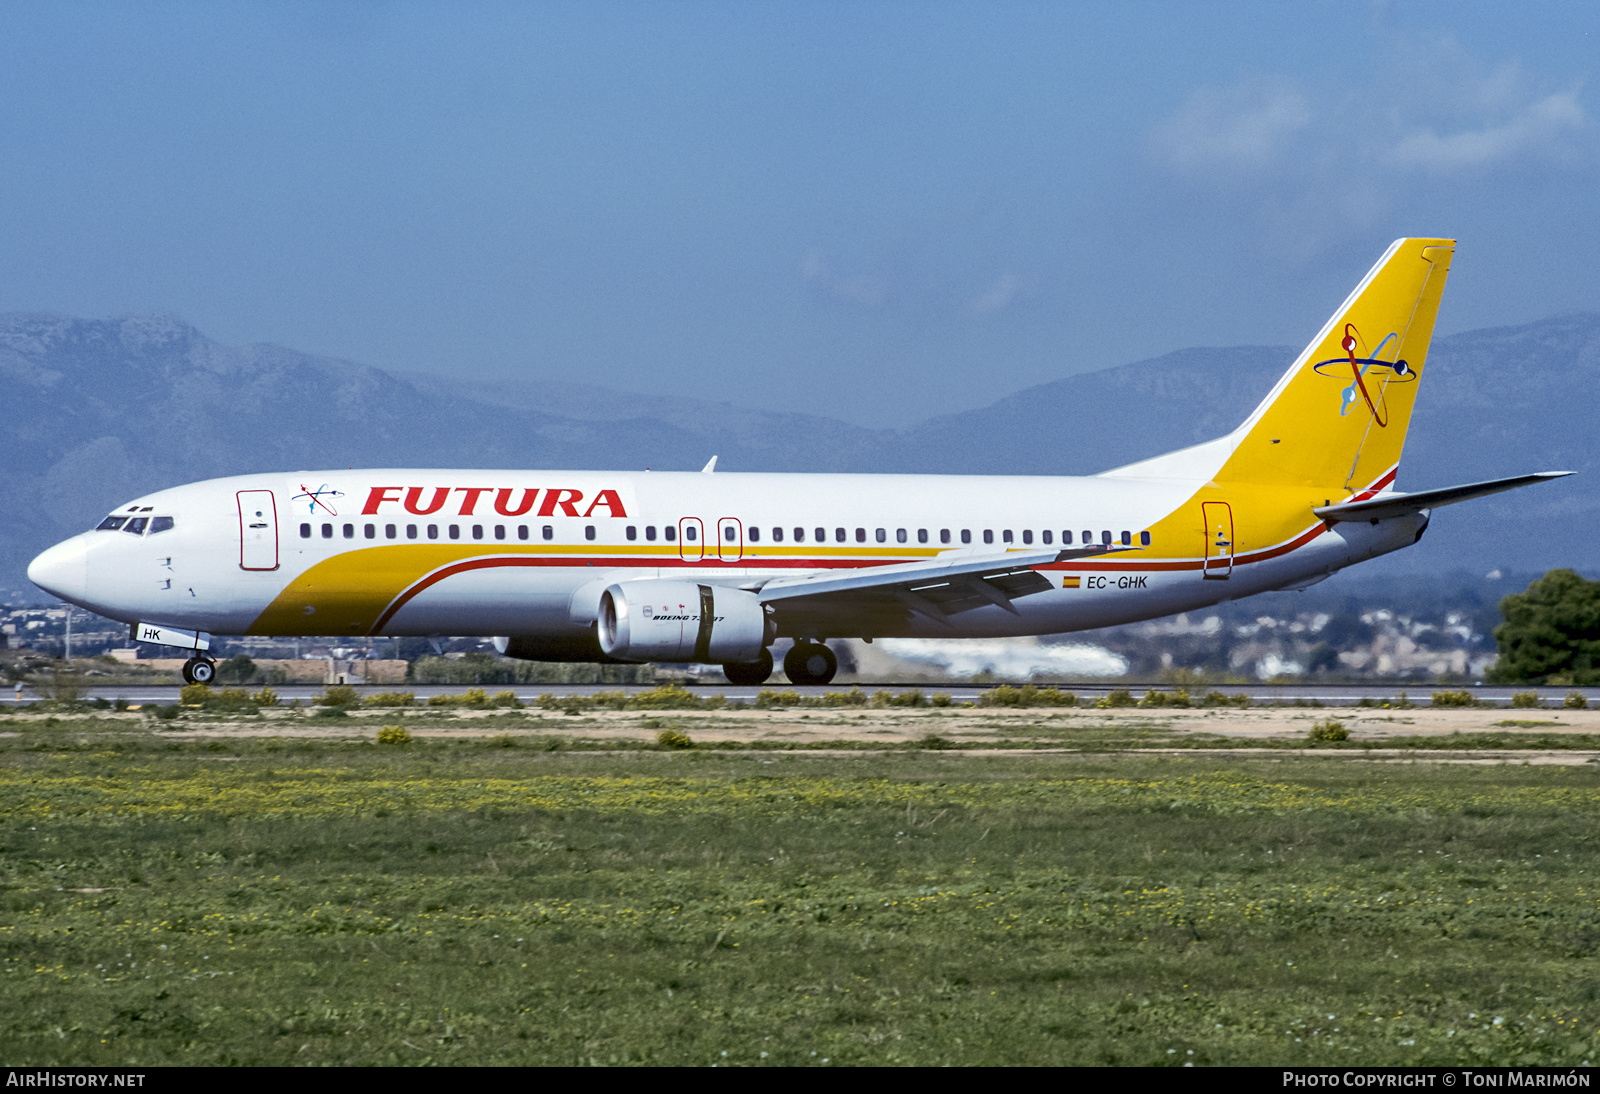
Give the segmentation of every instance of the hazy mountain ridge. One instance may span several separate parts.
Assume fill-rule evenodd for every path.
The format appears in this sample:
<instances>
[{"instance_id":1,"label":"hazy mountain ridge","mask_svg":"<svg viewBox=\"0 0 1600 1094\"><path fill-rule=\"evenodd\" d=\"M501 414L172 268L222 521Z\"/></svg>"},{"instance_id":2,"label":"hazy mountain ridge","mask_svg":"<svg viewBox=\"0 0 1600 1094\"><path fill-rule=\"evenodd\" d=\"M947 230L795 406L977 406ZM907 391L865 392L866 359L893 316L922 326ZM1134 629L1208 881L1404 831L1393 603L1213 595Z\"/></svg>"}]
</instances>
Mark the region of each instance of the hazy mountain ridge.
<instances>
[{"instance_id":1,"label":"hazy mountain ridge","mask_svg":"<svg viewBox=\"0 0 1600 1094\"><path fill-rule=\"evenodd\" d=\"M86 527L127 497L177 483L251 471L348 466L407 466L697 469L713 453L724 471L891 471L937 473L1090 474L1227 433L1257 405L1295 356L1289 347L1196 348L1025 389L980 409L938 417L901 431L867 429L824 418L691 399L636 395L567 382L481 383L408 375L270 345L230 347L212 341L181 319L160 315L98 320L17 313L0 317L0 380L6 394L0 437L7 473L0 481L0 504L21 517L0 527L0 587L32 592L23 575L27 561L48 544ZM1595 471L1594 423L1600 420L1600 316L1582 314L1440 338L1432 349L1402 468L1401 488L1422 488L1535 470ZM1595 570L1600 553L1593 541L1600 488L1593 474L1440 511L1424 544L1381 566L1543 569L1557 564Z\"/></svg>"}]
</instances>

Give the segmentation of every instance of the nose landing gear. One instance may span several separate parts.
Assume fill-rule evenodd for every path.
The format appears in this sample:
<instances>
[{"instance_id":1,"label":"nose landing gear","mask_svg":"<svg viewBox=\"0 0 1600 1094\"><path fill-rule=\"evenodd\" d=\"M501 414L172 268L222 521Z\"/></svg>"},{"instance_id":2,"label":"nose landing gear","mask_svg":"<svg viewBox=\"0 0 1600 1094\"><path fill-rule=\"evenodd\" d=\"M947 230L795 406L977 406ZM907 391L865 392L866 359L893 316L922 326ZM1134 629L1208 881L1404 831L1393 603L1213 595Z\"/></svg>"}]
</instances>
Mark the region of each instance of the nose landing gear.
<instances>
[{"instance_id":1,"label":"nose landing gear","mask_svg":"<svg viewBox=\"0 0 1600 1094\"><path fill-rule=\"evenodd\" d=\"M216 663L207 657L196 656L190 658L184 665L182 669L182 677L187 684L203 684L208 685L214 681L216 672Z\"/></svg>"},{"instance_id":2,"label":"nose landing gear","mask_svg":"<svg viewBox=\"0 0 1600 1094\"><path fill-rule=\"evenodd\" d=\"M791 683L800 686L825 685L832 681L837 672L838 664L835 654L823 643L803 639L795 644L783 659L784 671Z\"/></svg>"}]
</instances>

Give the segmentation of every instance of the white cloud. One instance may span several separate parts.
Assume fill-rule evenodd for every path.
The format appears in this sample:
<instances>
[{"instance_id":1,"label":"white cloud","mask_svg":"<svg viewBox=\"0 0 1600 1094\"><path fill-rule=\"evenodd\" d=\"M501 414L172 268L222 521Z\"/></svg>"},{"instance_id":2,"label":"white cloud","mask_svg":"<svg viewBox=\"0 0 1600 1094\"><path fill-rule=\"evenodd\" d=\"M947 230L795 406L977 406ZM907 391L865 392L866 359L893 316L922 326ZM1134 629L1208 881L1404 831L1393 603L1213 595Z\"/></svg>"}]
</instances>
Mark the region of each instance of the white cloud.
<instances>
[{"instance_id":1,"label":"white cloud","mask_svg":"<svg viewBox=\"0 0 1600 1094\"><path fill-rule=\"evenodd\" d=\"M1548 96L1526 106L1507 121L1445 135L1431 129L1422 129L1400 140L1393 150L1393 160L1401 165L1440 171L1494 164L1537 150L1556 150L1568 143L1587 121L1587 116L1577 100L1577 90L1572 90Z\"/></svg>"},{"instance_id":2,"label":"white cloud","mask_svg":"<svg viewBox=\"0 0 1600 1094\"><path fill-rule=\"evenodd\" d=\"M1023 287L1021 279L1009 272L1005 272L993 284L969 303L968 310L978 316L992 315L1004 309L1016 299Z\"/></svg>"},{"instance_id":3,"label":"white cloud","mask_svg":"<svg viewBox=\"0 0 1600 1094\"><path fill-rule=\"evenodd\" d=\"M887 289L882 279L867 276L845 277L838 274L830 267L821 253L814 251L809 253L801 263L801 276L805 281L818 287L829 295L852 304L874 309L883 307L887 301Z\"/></svg>"},{"instance_id":4,"label":"white cloud","mask_svg":"<svg viewBox=\"0 0 1600 1094\"><path fill-rule=\"evenodd\" d=\"M1269 163L1296 133L1312 123L1313 115L1307 99L1297 87L1282 81L1267 84L1255 83L1228 89L1202 88L1192 92L1178 112L1155 129L1152 143L1159 158L1184 171L1219 168L1256 167Z\"/></svg>"}]
</instances>

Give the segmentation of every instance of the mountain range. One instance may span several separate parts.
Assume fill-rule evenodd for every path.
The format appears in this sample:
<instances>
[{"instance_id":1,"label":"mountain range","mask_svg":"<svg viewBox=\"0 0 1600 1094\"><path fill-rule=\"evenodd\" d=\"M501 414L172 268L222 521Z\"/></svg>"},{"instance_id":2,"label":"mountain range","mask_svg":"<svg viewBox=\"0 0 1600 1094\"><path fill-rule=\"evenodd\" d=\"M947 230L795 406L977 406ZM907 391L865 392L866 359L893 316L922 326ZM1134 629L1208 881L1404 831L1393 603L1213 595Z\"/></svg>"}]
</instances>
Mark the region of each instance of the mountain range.
<instances>
[{"instance_id":1,"label":"mountain range","mask_svg":"<svg viewBox=\"0 0 1600 1094\"><path fill-rule=\"evenodd\" d=\"M719 471L907 472L1048 475L1090 474L1221 435L1244 419L1294 357L1295 347L1198 348L1027 388L983 408L937 417L902 430L866 428L818 416L768 411L696 399L636 395L570 382L487 383L401 373L270 345L220 345L177 317L159 315L90 320L35 314L0 314L0 512L0 596L15 603L45 599L24 577L27 560L52 543L91 526L108 510L140 493L179 483L252 471L384 466L696 470L714 453ZM1437 511L1428 536L1416 547L1362 567L1374 573L1600 568L1600 480L1593 475L1600 410L1600 315L1576 313L1515 327L1474 330L1434 340L1397 485L1414 490L1538 470L1581 471L1575 478Z\"/></svg>"}]
</instances>

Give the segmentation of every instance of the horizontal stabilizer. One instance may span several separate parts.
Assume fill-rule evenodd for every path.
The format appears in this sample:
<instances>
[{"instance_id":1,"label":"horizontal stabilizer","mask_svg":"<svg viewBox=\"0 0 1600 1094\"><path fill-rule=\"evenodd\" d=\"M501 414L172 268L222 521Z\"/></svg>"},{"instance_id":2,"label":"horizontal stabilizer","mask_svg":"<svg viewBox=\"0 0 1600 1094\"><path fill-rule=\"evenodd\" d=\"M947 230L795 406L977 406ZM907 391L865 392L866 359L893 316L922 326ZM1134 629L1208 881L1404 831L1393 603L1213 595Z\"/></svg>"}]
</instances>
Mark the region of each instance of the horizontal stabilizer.
<instances>
[{"instance_id":1,"label":"horizontal stabilizer","mask_svg":"<svg viewBox=\"0 0 1600 1094\"><path fill-rule=\"evenodd\" d=\"M1320 518L1328 522L1349 521L1375 521L1398 517L1486 496L1566 476L1573 472L1560 471L1538 473L1411 493L1385 493L1367 500L1315 507L1312 511Z\"/></svg>"}]
</instances>

